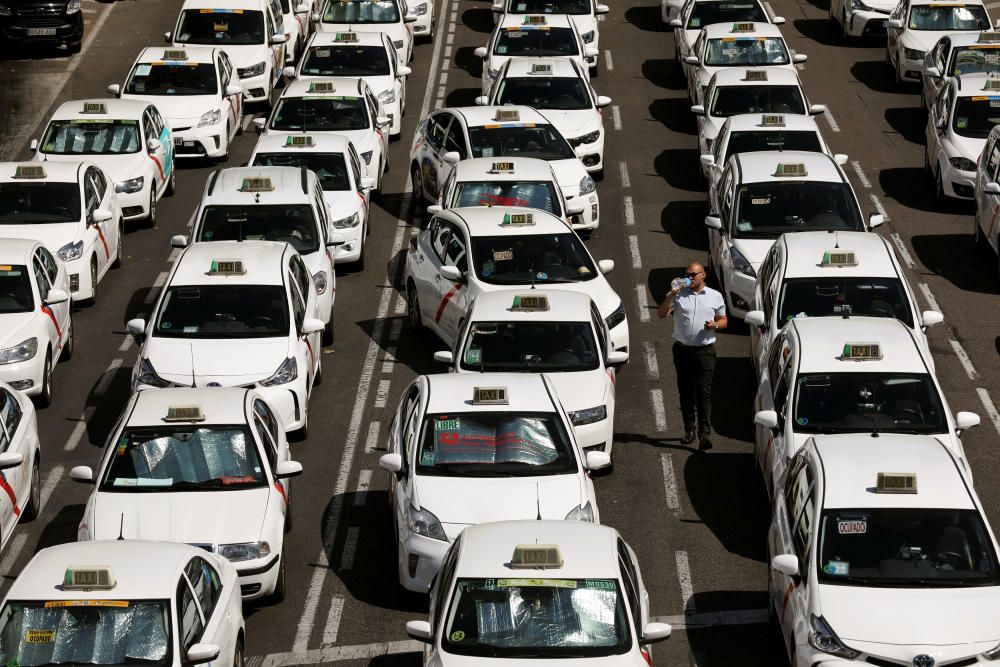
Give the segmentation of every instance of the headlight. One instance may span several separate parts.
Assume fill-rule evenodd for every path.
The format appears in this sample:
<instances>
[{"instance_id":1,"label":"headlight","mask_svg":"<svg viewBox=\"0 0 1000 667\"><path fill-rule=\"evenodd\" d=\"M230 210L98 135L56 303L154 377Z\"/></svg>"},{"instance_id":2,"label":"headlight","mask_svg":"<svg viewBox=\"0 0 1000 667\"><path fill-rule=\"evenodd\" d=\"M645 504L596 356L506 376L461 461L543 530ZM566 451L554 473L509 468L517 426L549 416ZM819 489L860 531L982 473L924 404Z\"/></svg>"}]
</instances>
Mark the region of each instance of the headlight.
<instances>
[{"instance_id":1,"label":"headlight","mask_svg":"<svg viewBox=\"0 0 1000 667\"><path fill-rule=\"evenodd\" d=\"M414 7L414 13L419 16L427 15L426 14L428 10L428 6L427 3L422 3Z\"/></svg>"},{"instance_id":2,"label":"headlight","mask_svg":"<svg viewBox=\"0 0 1000 667\"><path fill-rule=\"evenodd\" d=\"M925 56L924 52L919 50L904 48L903 50L904 58L911 60L923 60Z\"/></svg>"},{"instance_id":3,"label":"headlight","mask_svg":"<svg viewBox=\"0 0 1000 667\"><path fill-rule=\"evenodd\" d=\"M319 271L312 276L317 292L320 295L324 294L328 286L328 281L327 274L323 271Z\"/></svg>"},{"instance_id":4,"label":"headlight","mask_svg":"<svg viewBox=\"0 0 1000 667\"><path fill-rule=\"evenodd\" d=\"M839 638L823 617L812 614L810 618L811 630L808 637L809 644L814 648L822 652L848 659L855 659L861 653L846 646Z\"/></svg>"},{"instance_id":5,"label":"headlight","mask_svg":"<svg viewBox=\"0 0 1000 667\"><path fill-rule=\"evenodd\" d=\"M204 113L199 120L198 127L201 127L213 125L220 121L222 114L220 108L215 110Z\"/></svg>"},{"instance_id":6,"label":"headlight","mask_svg":"<svg viewBox=\"0 0 1000 667\"><path fill-rule=\"evenodd\" d=\"M751 264L736 247L731 247L731 259L734 270L752 278L756 278L756 274Z\"/></svg>"},{"instance_id":7,"label":"headlight","mask_svg":"<svg viewBox=\"0 0 1000 667\"><path fill-rule=\"evenodd\" d=\"M579 184L579 195L581 196L589 194L596 190L596 184L590 175L585 175L581 180Z\"/></svg>"},{"instance_id":8,"label":"headlight","mask_svg":"<svg viewBox=\"0 0 1000 667\"><path fill-rule=\"evenodd\" d=\"M340 229L356 227L360 223L360 219L357 213L355 213L350 216L334 221L333 226Z\"/></svg>"},{"instance_id":9,"label":"headlight","mask_svg":"<svg viewBox=\"0 0 1000 667\"><path fill-rule=\"evenodd\" d=\"M624 305L625 304L621 303L619 305L605 320L609 330L613 329L616 326L624 321L626 317Z\"/></svg>"},{"instance_id":10,"label":"headlight","mask_svg":"<svg viewBox=\"0 0 1000 667\"><path fill-rule=\"evenodd\" d=\"M266 379L259 382L260 386L269 387L288 383L297 379L297 363L294 357L289 357L280 365L273 375Z\"/></svg>"},{"instance_id":11,"label":"headlight","mask_svg":"<svg viewBox=\"0 0 1000 667\"><path fill-rule=\"evenodd\" d=\"M268 556L271 552L268 541L254 542L218 545L218 555L222 556L232 562L246 561Z\"/></svg>"},{"instance_id":12,"label":"headlight","mask_svg":"<svg viewBox=\"0 0 1000 667\"><path fill-rule=\"evenodd\" d=\"M80 258L82 255L84 244L82 240L77 242L67 244L60 248L57 253L58 257L65 262L72 261Z\"/></svg>"},{"instance_id":13,"label":"headlight","mask_svg":"<svg viewBox=\"0 0 1000 667\"><path fill-rule=\"evenodd\" d=\"M70 0L67 5L65 10L66 14L70 15L78 13L81 9L81 0Z\"/></svg>"},{"instance_id":14,"label":"headlight","mask_svg":"<svg viewBox=\"0 0 1000 667\"><path fill-rule=\"evenodd\" d=\"M386 105L394 103L396 98L394 90L390 89L382 92L378 96L379 101Z\"/></svg>"},{"instance_id":15,"label":"headlight","mask_svg":"<svg viewBox=\"0 0 1000 667\"><path fill-rule=\"evenodd\" d=\"M25 361L29 360L34 357L37 351L37 338L32 337L14 346L0 350L0 364L7 364Z\"/></svg>"},{"instance_id":16,"label":"headlight","mask_svg":"<svg viewBox=\"0 0 1000 667\"><path fill-rule=\"evenodd\" d=\"M595 31L590 31L583 34L582 38L585 43L592 43L595 38Z\"/></svg>"},{"instance_id":17,"label":"headlight","mask_svg":"<svg viewBox=\"0 0 1000 667\"><path fill-rule=\"evenodd\" d=\"M582 145L596 142L600 136L600 131L598 130L572 139L568 139L568 143L575 148Z\"/></svg>"},{"instance_id":18,"label":"headlight","mask_svg":"<svg viewBox=\"0 0 1000 667\"><path fill-rule=\"evenodd\" d=\"M447 541L447 537L437 517L432 513L425 509L417 509L410 505L407 515L407 525L410 531L416 534L438 540Z\"/></svg>"},{"instance_id":19,"label":"headlight","mask_svg":"<svg viewBox=\"0 0 1000 667\"><path fill-rule=\"evenodd\" d=\"M14 11L8 6L0 3L0 16L12 16Z\"/></svg>"},{"instance_id":20,"label":"headlight","mask_svg":"<svg viewBox=\"0 0 1000 667\"><path fill-rule=\"evenodd\" d=\"M594 519L593 508L589 500L583 507L576 507L567 514L564 520L571 521L580 521L593 523Z\"/></svg>"},{"instance_id":21,"label":"headlight","mask_svg":"<svg viewBox=\"0 0 1000 667\"><path fill-rule=\"evenodd\" d=\"M963 171L975 172L977 168L975 162L963 157L949 158L950 165L957 169Z\"/></svg>"},{"instance_id":22,"label":"headlight","mask_svg":"<svg viewBox=\"0 0 1000 667\"><path fill-rule=\"evenodd\" d=\"M130 179L116 183L115 188L116 193L126 193L130 194L138 192L143 188L144 182L144 177L140 176L135 178Z\"/></svg>"},{"instance_id":23,"label":"headlight","mask_svg":"<svg viewBox=\"0 0 1000 667\"><path fill-rule=\"evenodd\" d=\"M140 363L139 369L136 378L136 383L152 386L158 388L164 388L172 386L173 383L162 378L158 375L148 358L143 358Z\"/></svg>"},{"instance_id":24,"label":"headlight","mask_svg":"<svg viewBox=\"0 0 1000 667\"><path fill-rule=\"evenodd\" d=\"M569 413L570 418L574 426L580 426L595 423L607 419L607 412L605 404L598 406Z\"/></svg>"},{"instance_id":25,"label":"headlight","mask_svg":"<svg viewBox=\"0 0 1000 667\"><path fill-rule=\"evenodd\" d=\"M402 40L397 40L393 41L393 44L396 49L402 49L404 45L404 41Z\"/></svg>"},{"instance_id":26,"label":"headlight","mask_svg":"<svg viewBox=\"0 0 1000 667\"><path fill-rule=\"evenodd\" d=\"M364 160L366 164L370 164L373 151L367 151L362 153L361 152L361 156Z\"/></svg>"},{"instance_id":27,"label":"headlight","mask_svg":"<svg viewBox=\"0 0 1000 667\"><path fill-rule=\"evenodd\" d=\"M249 78L261 75L265 72L267 62L263 61L249 67L236 69L241 79L245 78Z\"/></svg>"}]
</instances>

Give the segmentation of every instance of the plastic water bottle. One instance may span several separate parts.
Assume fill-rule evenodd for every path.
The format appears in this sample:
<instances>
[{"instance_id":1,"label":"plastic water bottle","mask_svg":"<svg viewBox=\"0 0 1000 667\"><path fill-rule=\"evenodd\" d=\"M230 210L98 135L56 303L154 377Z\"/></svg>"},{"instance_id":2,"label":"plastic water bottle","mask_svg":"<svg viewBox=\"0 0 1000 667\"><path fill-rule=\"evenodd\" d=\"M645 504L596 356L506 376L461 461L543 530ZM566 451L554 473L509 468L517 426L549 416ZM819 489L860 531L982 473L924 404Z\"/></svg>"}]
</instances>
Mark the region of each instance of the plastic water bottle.
<instances>
[{"instance_id":1,"label":"plastic water bottle","mask_svg":"<svg viewBox=\"0 0 1000 667\"><path fill-rule=\"evenodd\" d=\"M686 277L677 277L672 280L671 285L671 290L676 290L680 288L689 287L691 284L691 279Z\"/></svg>"}]
</instances>

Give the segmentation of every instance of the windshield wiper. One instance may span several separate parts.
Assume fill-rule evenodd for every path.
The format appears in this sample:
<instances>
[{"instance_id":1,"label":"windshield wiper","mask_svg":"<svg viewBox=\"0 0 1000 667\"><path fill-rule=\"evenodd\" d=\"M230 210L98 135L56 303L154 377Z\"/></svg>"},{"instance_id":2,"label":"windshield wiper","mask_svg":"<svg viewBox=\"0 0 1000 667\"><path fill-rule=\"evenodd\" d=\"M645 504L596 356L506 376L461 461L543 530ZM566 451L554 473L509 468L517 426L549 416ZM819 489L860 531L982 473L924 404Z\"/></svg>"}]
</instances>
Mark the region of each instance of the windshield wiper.
<instances>
[{"instance_id":1,"label":"windshield wiper","mask_svg":"<svg viewBox=\"0 0 1000 667\"><path fill-rule=\"evenodd\" d=\"M225 486L223 480L216 478L196 482L184 480L176 481L169 487L163 487L173 490L193 490L220 489Z\"/></svg>"}]
</instances>

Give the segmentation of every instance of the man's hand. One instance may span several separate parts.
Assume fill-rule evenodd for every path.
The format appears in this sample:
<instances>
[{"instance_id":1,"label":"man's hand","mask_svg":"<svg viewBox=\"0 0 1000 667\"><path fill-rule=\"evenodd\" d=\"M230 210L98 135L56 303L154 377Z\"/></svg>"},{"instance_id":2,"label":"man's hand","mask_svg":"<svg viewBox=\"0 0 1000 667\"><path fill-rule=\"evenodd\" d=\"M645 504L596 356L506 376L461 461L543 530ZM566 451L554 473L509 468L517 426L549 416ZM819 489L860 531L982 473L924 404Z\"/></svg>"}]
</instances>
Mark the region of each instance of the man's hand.
<instances>
[{"instance_id":1,"label":"man's hand","mask_svg":"<svg viewBox=\"0 0 1000 667\"><path fill-rule=\"evenodd\" d=\"M706 330L714 330L718 327L715 321L711 319L705 321L704 328Z\"/></svg>"},{"instance_id":2,"label":"man's hand","mask_svg":"<svg viewBox=\"0 0 1000 667\"><path fill-rule=\"evenodd\" d=\"M684 286L679 286L679 287L671 289L666 295L665 299L659 306L657 310L657 314L660 319L667 317L670 313L672 309L672 304L676 296L678 296L683 287Z\"/></svg>"}]
</instances>

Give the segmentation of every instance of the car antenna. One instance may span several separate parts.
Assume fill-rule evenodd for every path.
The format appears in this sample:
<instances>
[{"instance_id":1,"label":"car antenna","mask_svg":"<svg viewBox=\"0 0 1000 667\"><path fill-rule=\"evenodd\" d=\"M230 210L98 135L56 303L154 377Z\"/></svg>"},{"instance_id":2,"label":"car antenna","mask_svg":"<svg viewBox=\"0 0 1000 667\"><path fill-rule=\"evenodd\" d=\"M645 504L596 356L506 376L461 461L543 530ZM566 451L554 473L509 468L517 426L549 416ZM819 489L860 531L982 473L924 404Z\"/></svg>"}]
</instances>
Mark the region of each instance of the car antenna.
<instances>
[{"instance_id":1,"label":"car antenna","mask_svg":"<svg viewBox=\"0 0 1000 667\"><path fill-rule=\"evenodd\" d=\"M118 541L124 540L123 533L124 513L121 513L120 526L120 530L119 535L117 539Z\"/></svg>"},{"instance_id":2,"label":"car antenna","mask_svg":"<svg viewBox=\"0 0 1000 667\"><path fill-rule=\"evenodd\" d=\"M539 485L536 481L536 509L537 513L536 516L536 520L542 520L540 509L540 498L539 494L540 490Z\"/></svg>"},{"instance_id":3,"label":"car antenna","mask_svg":"<svg viewBox=\"0 0 1000 667\"><path fill-rule=\"evenodd\" d=\"M530 280L530 289L536 289L535 282L536 276L534 268L534 260L532 259L529 264Z\"/></svg>"},{"instance_id":4,"label":"car antenna","mask_svg":"<svg viewBox=\"0 0 1000 667\"><path fill-rule=\"evenodd\" d=\"M832 230L835 236L835 249L839 249L839 234L836 230Z\"/></svg>"},{"instance_id":5,"label":"car antenna","mask_svg":"<svg viewBox=\"0 0 1000 667\"><path fill-rule=\"evenodd\" d=\"M872 427L871 438L880 438L877 426L877 420L874 413L873 409L869 411L864 415L871 419L872 423ZM864 398L870 398L870 391L869 396Z\"/></svg>"},{"instance_id":6,"label":"car antenna","mask_svg":"<svg viewBox=\"0 0 1000 667\"><path fill-rule=\"evenodd\" d=\"M191 361L191 371L192 383L191 387L196 389L196 381L194 363L193 344L189 344L189 348Z\"/></svg>"}]
</instances>

